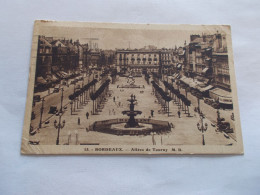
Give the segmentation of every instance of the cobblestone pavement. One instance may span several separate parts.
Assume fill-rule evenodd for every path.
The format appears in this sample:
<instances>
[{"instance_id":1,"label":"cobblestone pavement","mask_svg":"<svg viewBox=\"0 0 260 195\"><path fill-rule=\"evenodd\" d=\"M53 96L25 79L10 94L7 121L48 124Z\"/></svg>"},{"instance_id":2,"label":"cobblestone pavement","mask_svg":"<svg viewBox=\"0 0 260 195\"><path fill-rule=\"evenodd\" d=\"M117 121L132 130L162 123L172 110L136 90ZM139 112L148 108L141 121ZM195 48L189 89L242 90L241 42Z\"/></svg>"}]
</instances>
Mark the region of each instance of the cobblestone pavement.
<instances>
[{"instance_id":1,"label":"cobblestone pavement","mask_svg":"<svg viewBox=\"0 0 260 195\"><path fill-rule=\"evenodd\" d=\"M92 101L80 105L79 109L71 115L69 105L61 117L61 121L65 120L65 126L61 129L59 139L61 144L67 144L71 145L82 144L118 145L152 145L152 136L132 136L128 135L120 136L114 135L91 131L88 131L90 125L95 121L118 118L127 118L127 116L121 114L123 110L129 110L129 102L127 101L132 93L135 95L137 100L137 105L135 106L135 110L139 110L143 113L135 118L146 118L150 117L150 111L154 109L154 119L168 121L174 125L170 133L161 135L154 135L156 145L202 145L202 133L197 128L197 124L200 120L198 114L193 111L195 105L191 105L190 109L191 117L187 117L182 110L180 119L177 114L178 107L172 100L170 103L170 115L161 113L161 106L157 103L156 98L152 93L152 86L147 84L144 78L140 77L135 78L135 84L143 86L146 88L119 88L116 86L123 84L127 84L127 77L119 77L115 84L110 84L109 89L111 95L104 104L104 109L96 115L91 115L92 107ZM59 117L54 115L48 120L49 124L44 124L34 136L30 136L30 141L40 141L41 145L56 145L57 134L58 130L54 128L54 120L59 121ZM225 137L225 134L215 131L216 127L211 126L212 119L209 119L206 114L204 121L209 124L206 132L204 133L206 145L220 145L237 144L233 139ZM86 118L86 111L90 114L89 119ZM68 88L68 94L71 92L72 88ZM113 101L113 97L115 97L115 102ZM77 123L79 119L81 123Z\"/></svg>"}]
</instances>

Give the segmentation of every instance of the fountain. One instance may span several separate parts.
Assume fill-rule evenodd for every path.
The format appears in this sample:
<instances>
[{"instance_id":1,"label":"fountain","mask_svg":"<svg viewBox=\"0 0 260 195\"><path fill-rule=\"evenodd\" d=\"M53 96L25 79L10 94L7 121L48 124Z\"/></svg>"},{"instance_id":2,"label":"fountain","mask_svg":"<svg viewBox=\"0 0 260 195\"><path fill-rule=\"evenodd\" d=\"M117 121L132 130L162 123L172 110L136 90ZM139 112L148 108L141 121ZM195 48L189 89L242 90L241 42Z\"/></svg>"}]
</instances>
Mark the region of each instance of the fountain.
<instances>
[{"instance_id":1,"label":"fountain","mask_svg":"<svg viewBox=\"0 0 260 195\"><path fill-rule=\"evenodd\" d=\"M130 74L127 78L127 83L129 83L124 85L122 84L123 85L118 85L117 88L144 88L144 85L137 85L136 86L134 77L131 72Z\"/></svg>"},{"instance_id":2,"label":"fountain","mask_svg":"<svg viewBox=\"0 0 260 195\"><path fill-rule=\"evenodd\" d=\"M129 118L121 118L98 121L94 122L90 129L90 130L99 132L112 134L119 135L149 135L153 132L156 132L157 134L166 133L172 130L168 121L164 121L152 119L140 118L136 119L135 117L138 115L142 114L142 112L137 110L134 110L135 102L137 102L135 95L132 94L128 100L126 100L130 102L130 109L122 112L123 115L127 115Z\"/></svg>"},{"instance_id":3,"label":"fountain","mask_svg":"<svg viewBox=\"0 0 260 195\"><path fill-rule=\"evenodd\" d=\"M131 97L131 99L126 100L130 102L130 110L128 111L123 111L122 114L125 115L129 116L129 120L128 121L125 125L125 128L130 128L134 127L136 128L141 127L135 119L135 116L138 115L142 114L142 112L140 111L135 111L134 108L135 104L133 103L136 102L136 99L134 95L133 94L129 97Z\"/></svg>"}]
</instances>

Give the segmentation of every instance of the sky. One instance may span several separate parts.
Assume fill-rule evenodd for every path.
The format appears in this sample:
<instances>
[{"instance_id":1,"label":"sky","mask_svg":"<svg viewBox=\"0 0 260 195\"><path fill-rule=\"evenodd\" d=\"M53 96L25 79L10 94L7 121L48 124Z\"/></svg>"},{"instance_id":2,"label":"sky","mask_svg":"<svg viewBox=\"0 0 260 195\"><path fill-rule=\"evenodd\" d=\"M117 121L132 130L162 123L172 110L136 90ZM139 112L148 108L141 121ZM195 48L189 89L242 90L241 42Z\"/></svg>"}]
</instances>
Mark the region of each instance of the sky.
<instances>
[{"instance_id":1,"label":"sky","mask_svg":"<svg viewBox=\"0 0 260 195\"><path fill-rule=\"evenodd\" d=\"M98 38L99 40L95 41L100 49L126 49L130 47L132 49L139 49L145 46L152 45L158 48L174 48L176 44L176 46L183 46L186 39L187 45L190 41L190 34L202 34L202 31L173 30L161 30L127 29L103 28L75 27L70 27L54 26L50 27L46 26L40 28L40 34L50 37L59 38L71 39L75 40L79 39L80 43L89 43L89 39L88 41L87 38Z\"/></svg>"}]
</instances>

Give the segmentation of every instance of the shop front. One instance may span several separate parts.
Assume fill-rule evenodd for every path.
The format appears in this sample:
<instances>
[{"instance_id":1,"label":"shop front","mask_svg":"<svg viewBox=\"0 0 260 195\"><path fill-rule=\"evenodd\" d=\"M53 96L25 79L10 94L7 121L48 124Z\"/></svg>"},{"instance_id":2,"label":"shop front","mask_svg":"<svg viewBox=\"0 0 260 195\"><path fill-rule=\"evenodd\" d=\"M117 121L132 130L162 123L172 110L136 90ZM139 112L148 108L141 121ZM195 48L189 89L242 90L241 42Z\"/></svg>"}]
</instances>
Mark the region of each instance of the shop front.
<instances>
[{"instance_id":1,"label":"shop front","mask_svg":"<svg viewBox=\"0 0 260 195\"><path fill-rule=\"evenodd\" d=\"M222 107L224 109L233 109L233 107L232 94L229 92L219 88L216 88L209 91L209 93L210 97L215 100L215 101L219 103L220 107Z\"/></svg>"}]
</instances>

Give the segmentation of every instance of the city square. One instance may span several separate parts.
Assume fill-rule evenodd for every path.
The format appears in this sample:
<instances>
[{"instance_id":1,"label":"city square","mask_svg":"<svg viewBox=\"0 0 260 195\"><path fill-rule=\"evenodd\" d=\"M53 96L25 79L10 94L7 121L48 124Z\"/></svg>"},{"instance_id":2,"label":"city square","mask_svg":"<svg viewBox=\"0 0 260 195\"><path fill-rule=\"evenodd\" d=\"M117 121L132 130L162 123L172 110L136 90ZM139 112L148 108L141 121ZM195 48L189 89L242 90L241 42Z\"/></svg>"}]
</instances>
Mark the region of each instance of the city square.
<instances>
[{"instance_id":1,"label":"city square","mask_svg":"<svg viewBox=\"0 0 260 195\"><path fill-rule=\"evenodd\" d=\"M209 145L224 146L228 147L237 144L236 130L230 79L226 38L226 34L217 31L211 34L189 34L189 41L183 40L183 45L170 48L159 48L153 45L144 45L140 48L131 48L131 41L128 42L128 47L117 49L99 49L102 42L99 37L73 39L59 38L42 35L38 35L36 69L28 145L138 145L176 146L187 145L202 146ZM134 31L137 35L140 31Z\"/></svg>"},{"instance_id":2,"label":"city square","mask_svg":"<svg viewBox=\"0 0 260 195\"><path fill-rule=\"evenodd\" d=\"M157 145L198 145L202 144L202 132L198 130L197 123L200 122L200 116L197 112L193 112L196 105L190 107L190 117L181 110L181 115L179 119L178 114L179 107L174 102L170 102L169 110L170 114L160 112L162 109L153 93L151 83L149 86L143 77L137 77L134 82L145 87L139 89L135 88L131 89L127 88L118 88L117 83L127 83L127 77L118 77L115 84L110 84L106 102L104 104L104 108L97 114L91 115L93 107L91 99L79 104L78 109L77 109L71 113L70 108L71 107L68 95L73 92L73 86L64 86L64 95L62 121L65 120L65 125L60 131L59 139L61 144L66 144L73 145L82 144L115 145L123 145L127 144L136 145L153 145L153 136ZM140 135L136 136L126 135L120 136L92 131L90 131L90 127L95 121L123 118L122 111L129 107L127 100L131 94L135 94L137 101L136 109L142 110L141 118L151 118L151 110L154 110L153 118L169 122L173 124L170 132L165 134L145 135ZM39 117L34 119L32 125L36 126L36 134L31 137L31 141L38 142L41 144L52 145L56 143L58 130L54 126L54 121L59 121L59 116L48 114L48 106L56 104L60 109L61 90L60 92L51 94L45 98L44 106L46 107L43 113L42 127L38 129ZM208 124L208 128L205 133L205 144L215 145L223 145L234 144L236 141L232 138L226 136L225 133L216 131L216 126L217 114L215 109L211 108L209 117L206 116L203 122ZM42 102L38 102L36 105L39 115ZM204 108L210 107L206 104L202 103L201 107ZM90 113L90 114L87 120L86 113ZM223 115L226 111L222 111Z\"/></svg>"}]
</instances>

